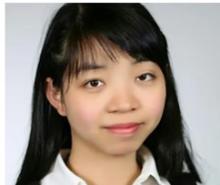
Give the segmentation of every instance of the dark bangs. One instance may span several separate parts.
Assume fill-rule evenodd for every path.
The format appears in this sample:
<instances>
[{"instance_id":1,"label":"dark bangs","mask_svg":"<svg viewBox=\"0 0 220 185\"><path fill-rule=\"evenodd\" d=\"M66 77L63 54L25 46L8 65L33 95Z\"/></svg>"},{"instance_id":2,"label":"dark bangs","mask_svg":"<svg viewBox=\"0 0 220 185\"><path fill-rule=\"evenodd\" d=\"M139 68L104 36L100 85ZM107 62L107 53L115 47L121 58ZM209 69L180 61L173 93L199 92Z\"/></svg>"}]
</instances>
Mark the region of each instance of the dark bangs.
<instances>
[{"instance_id":1,"label":"dark bangs","mask_svg":"<svg viewBox=\"0 0 220 185\"><path fill-rule=\"evenodd\" d=\"M148 147L154 156L157 168L160 176L167 178L171 185L196 185L196 182L201 182L199 175L196 169L187 146L184 140L185 133L174 80L168 58L167 43L165 37L151 15L143 5L134 3L129 4L111 3L95 4L91 3L81 4L70 3L62 6L58 11L51 22L42 49L34 83L32 106L31 132L26 154L22 166L16 185L27 185L34 184L39 185L42 178L46 176L50 171L61 149L72 147L71 132L69 123L67 119L58 114L57 110L49 103L45 93L47 85L46 78L50 76L53 80L53 85L59 88L63 88L63 81L66 77L70 80L72 77L77 76L83 69L96 66L91 64L97 63L97 57L103 57L102 60L117 62L117 54L125 53L138 61L150 60L158 64L165 77L167 95L163 115L158 126L150 136L145 140L143 144ZM183 164L185 164L189 172L183 171Z\"/></svg>"},{"instance_id":2,"label":"dark bangs","mask_svg":"<svg viewBox=\"0 0 220 185\"><path fill-rule=\"evenodd\" d=\"M104 4L75 4L69 5L67 4L62 7L55 17L56 19L60 19L54 27L54 31L60 34L57 38L61 38L62 44L58 51L53 53L53 57L58 65L57 68L50 71L56 71L60 76L54 76L58 81L62 84L60 77L66 72L69 80L73 76L78 76L81 70L85 68L90 64L95 63L100 50L96 50L98 45L108 58L112 61L117 61L116 52L125 52L137 60L150 60L158 64L164 73L164 67L168 62L167 49L167 45L165 37L156 24L153 18L142 5L130 4L108 4L108 7ZM65 34L65 38L61 36Z\"/></svg>"}]
</instances>

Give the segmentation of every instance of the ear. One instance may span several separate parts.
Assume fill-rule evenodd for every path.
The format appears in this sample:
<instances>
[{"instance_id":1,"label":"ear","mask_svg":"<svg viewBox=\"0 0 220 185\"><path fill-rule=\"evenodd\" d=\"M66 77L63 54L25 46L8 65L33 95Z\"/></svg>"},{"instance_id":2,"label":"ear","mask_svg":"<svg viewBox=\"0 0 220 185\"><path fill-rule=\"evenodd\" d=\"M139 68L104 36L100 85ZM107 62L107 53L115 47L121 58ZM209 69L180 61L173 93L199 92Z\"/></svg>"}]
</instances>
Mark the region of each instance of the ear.
<instances>
[{"instance_id":1,"label":"ear","mask_svg":"<svg viewBox=\"0 0 220 185\"><path fill-rule=\"evenodd\" d=\"M62 100L62 95L61 90L55 87L54 88L53 81L49 76L46 80L46 96L51 105L54 107L61 116L66 116L66 113L65 106Z\"/></svg>"}]
</instances>

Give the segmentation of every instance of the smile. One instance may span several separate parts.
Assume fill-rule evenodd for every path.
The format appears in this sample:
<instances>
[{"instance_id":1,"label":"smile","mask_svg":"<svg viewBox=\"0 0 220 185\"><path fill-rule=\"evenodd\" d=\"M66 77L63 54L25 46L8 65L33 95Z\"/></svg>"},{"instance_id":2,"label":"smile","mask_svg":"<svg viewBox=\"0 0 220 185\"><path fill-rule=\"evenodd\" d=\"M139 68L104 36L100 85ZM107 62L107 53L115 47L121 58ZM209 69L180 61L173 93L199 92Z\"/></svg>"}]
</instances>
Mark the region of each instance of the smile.
<instances>
[{"instance_id":1,"label":"smile","mask_svg":"<svg viewBox=\"0 0 220 185\"><path fill-rule=\"evenodd\" d=\"M124 124L115 124L104 128L106 129L110 132L116 134L125 135L129 135L133 134L137 131L141 124L142 123L128 123Z\"/></svg>"}]
</instances>

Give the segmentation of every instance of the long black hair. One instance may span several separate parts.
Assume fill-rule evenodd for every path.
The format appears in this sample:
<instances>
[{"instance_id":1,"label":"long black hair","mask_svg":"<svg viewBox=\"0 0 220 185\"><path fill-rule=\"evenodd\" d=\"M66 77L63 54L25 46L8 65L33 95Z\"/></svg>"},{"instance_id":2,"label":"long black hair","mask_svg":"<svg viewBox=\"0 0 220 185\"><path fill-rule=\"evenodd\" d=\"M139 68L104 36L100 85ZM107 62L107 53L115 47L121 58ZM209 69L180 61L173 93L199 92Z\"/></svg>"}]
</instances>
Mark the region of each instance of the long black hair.
<instances>
[{"instance_id":1,"label":"long black hair","mask_svg":"<svg viewBox=\"0 0 220 185\"><path fill-rule=\"evenodd\" d=\"M150 136L144 141L144 145L148 147L154 155L159 174L166 179L173 185L192 185L201 182L199 175L193 162L190 146L186 141L186 136L175 87L175 82L173 77L168 55L168 48L166 39L154 19L148 11L143 5L134 3L127 4L100 4L96 3L84 4L78 4L70 3L62 6L58 11L50 23L41 53L35 79L32 104L32 120L29 142L21 170L17 180L16 185L40 184L41 179L48 173L61 148L71 148L71 136L69 123L65 117L60 116L47 100L45 93L46 84L45 83L47 77L52 77L54 85L58 88L62 89L64 76L70 77L79 73L82 66L89 61L87 56L88 52L93 53L94 40L99 43L110 58L114 58L113 50L117 47L124 51L137 60L144 60L148 59L158 64L163 73L165 78L167 94L163 116L158 126Z\"/></svg>"}]
</instances>

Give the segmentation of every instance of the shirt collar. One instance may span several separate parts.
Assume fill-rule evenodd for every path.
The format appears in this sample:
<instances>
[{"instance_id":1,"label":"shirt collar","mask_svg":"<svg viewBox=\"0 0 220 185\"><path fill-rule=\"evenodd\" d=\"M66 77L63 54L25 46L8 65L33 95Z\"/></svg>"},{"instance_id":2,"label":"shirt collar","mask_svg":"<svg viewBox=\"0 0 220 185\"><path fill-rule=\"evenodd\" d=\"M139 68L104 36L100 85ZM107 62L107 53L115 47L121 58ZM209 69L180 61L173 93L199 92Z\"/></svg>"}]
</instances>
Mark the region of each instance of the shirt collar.
<instances>
[{"instance_id":1,"label":"shirt collar","mask_svg":"<svg viewBox=\"0 0 220 185\"><path fill-rule=\"evenodd\" d=\"M134 185L145 184L149 179L153 177L157 184L160 185L167 185L169 184L167 180L159 176L159 174L157 170L155 161L153 156L151 152L147 147L143 146L139 149L138 154L142 159L143 163L141 173L137 178L133 184Z\"/></svg>"},{"instance_id":2,"label":"shirt collar","mask_svg":"<svg viewBox=\"0 0 220 185\"><path fill-rule=\"evenodd\" d=\"M81 185L87 185L85 181L70 170L66 165L64 161L66 156L68 155L69 151L65 151L60 153L59 153L57 157L53 167L49 174L43 178L42 183L42 185L54 185L63 184L70 185L68 184ZM153 177L156 182L157 185L169 185L169 184L164 178L160 177L157 170L155 161L152 154L149 149L143 146L139 149L138 153L142 160L143 161L142 166L141 174L137 177L133 184L133 185L137 185L144 184L151 178Z\"/></svg>"}]
</instances>

